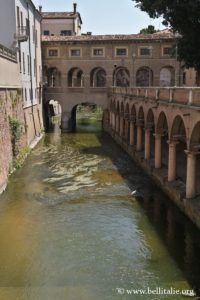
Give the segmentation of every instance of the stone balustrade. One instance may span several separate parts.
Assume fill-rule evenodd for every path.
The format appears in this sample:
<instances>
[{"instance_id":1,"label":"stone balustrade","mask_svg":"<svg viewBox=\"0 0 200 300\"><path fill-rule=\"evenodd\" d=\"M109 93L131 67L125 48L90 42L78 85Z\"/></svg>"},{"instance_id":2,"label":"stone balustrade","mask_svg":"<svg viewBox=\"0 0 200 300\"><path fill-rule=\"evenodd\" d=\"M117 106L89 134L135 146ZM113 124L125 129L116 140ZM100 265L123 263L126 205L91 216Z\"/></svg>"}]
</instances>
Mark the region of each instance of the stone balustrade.
<instances>
[{"instance_id":1,"label":"stone balustrade","mask_svg":"<svg viewBox=\"0 0 200 300\"><path fill-rule=\"evenodd\" d=\"M17 57L15 52L8 48L0 44L0 57L1 57L11 60L15 62L17 61Z\"/></svg>"},{"instance_id":2,"label":"stone balustrade","mask_svg":"<svg viewBox=\"0 0 200 300\"><path fill-rule=\"evenodd\" d=\"M122 96L137 97L143 99L149 99L157 101L164 101L166 102L185 105L200 106L200 88L196 87L165 87L167 88L161 87L163 88L155 87L146 88L140 87L133 88L125 87L113 87L110 89L110 93L124 95Z\"/></svg>"}]
</instances>

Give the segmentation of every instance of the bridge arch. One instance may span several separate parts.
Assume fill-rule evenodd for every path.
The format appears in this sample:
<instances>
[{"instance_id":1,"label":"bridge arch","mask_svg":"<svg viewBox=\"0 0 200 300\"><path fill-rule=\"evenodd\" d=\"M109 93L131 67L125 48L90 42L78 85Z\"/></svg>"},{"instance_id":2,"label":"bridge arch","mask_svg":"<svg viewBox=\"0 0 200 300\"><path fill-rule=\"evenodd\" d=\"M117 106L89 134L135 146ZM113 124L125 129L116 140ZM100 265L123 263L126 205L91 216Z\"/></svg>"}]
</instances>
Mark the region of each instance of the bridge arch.
<instances>
[{"instance_id":1,"label":"bridge arch","mask_svg":"<svg viewBox=\"0 0 200 300\"><path fill-rule=\"evenodd\" d=\"M152 86L153 84L153 72L151 68L146 66L144 66L140 68L136 71L136 86L141 87L145 87Z\"/></svg>"},{"instance_id":2,"label":"bridge arch","mask_svg":"<svg viewBox=\"0 0 200 300\"><path fill-rule=\"evenodd\" d=\"M107 82L106 75L107 77L106 73L105 69L104 69L101 67L97 67L93 69L90 74L90 86L93 87L106 87Z\"/></svg>"},{"instance_id":3,"label":"bridge arch","mask_svg":"<svg viewBox=\"0 0 200 300\"><path fill-rule=\"evenodd\" d=\"M73 67L75 68L71 68L68 73L68 87L83 87L84 85L84 74L82 70L78 67Z\"/></svg>"}]
</instances>

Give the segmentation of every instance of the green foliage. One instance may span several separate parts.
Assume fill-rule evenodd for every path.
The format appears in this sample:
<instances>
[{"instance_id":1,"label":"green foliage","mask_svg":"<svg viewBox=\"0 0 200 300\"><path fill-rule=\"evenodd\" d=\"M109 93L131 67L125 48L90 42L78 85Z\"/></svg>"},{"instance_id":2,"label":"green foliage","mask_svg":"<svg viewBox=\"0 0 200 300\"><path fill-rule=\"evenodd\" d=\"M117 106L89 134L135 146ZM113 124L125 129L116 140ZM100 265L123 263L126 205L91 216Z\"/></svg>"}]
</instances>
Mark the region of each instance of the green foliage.
<instances>
[{"instance_id":1,"label":"green foliage","mask_svg":"<svg viewBox=\"0 0 200 300\"><path fill-rule=\"evenodd\" d=\"M19 140L22 133L22 125L18 119L9 117L9 124L10 128L11 138L12 147L13 157L16 157L18 153L18 150L17 143Z\"/></svg>"},{"instance_id":2,"label":"green foliage","mask_svg":"<svg viewBox=\"0 0 200 300\"><path fill-rule=\"evenodd\" d=\"M26 158L30 151L30 148L27 146L26 146L22 148L17 155L13 162L13 167L16 169L20 168L24 162Z\"/></svg>"},{"instance_id":3,"label":"green foliage","mask_svg":"<svg viewBox=\"0 0 200 300\"><path fill-rule=\"evenodd\" d=\"M199 39L200 31L200 23L199 19L200 11L200 0L137 0L131 0L136 2L137 6L143 11L147 12L151 18L156 18L162 16L164 20L163 24L170 27L174 32L178 32L182 36L178 41L178 51L179 59L184 61L187 67L193 67L200 72L200 37Z\"/></svg>"},{"instance_id":4,"label":"green foliage","mask_svg":"<svg viewBox=\"0 0 200 300\"><path fill-rule=\"evenodd\" d=\"M140 34L152 34L158 31L154 29L156 28L152 25L150 25L146 28L144 28L140 30Z\"/></svg>"}]
</instances>

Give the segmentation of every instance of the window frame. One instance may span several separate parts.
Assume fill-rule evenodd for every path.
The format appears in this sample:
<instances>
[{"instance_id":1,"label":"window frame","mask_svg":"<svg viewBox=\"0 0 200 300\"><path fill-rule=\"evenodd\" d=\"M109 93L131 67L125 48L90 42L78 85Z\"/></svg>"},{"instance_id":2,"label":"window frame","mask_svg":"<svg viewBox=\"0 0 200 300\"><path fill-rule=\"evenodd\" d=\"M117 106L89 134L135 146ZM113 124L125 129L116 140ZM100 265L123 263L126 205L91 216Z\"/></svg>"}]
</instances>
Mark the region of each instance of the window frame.
<instances>
[{"instance_id":1,"label":"window frame","mask_svg":"<svg viewBox=\"0 0 200 300\"><path fill-rule=\"evenodd\" d=\"M116 47L115 48L115 57L128 57L128 47L118 46ZM118 54L118 52L117 54L118 50L126 50L126 54Z\"/></svg>"}]
</instances>

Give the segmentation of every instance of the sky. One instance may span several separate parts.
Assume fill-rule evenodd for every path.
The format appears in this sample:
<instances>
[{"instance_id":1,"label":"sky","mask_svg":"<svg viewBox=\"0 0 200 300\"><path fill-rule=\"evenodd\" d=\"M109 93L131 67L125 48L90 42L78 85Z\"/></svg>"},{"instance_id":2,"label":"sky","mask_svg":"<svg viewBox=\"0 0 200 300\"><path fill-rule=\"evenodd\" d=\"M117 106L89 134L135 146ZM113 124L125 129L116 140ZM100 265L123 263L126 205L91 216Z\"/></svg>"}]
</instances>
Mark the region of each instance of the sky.
<instances>
[{"instance_id":1,"label":"sky","mask_svg":"<svg viewBox=\"0 0 200 300\"><path fill-rule=\"evenodd\" d=\"M139 33L140 29L147 27L149 25L154 25L156 29L163 29L162 20L160 19L154 20L150 19L146 13L142 12L136 7L134 2L130 0L77 0L73 1L67 0L32 0L36 7L42 5L44 11L73 11L73 2L76 2L78 6L77 10L80 12L82 19L83 23L82 28L82 33L91 32L94 34L126 34Z\"/></svg>"}]
</instances>

